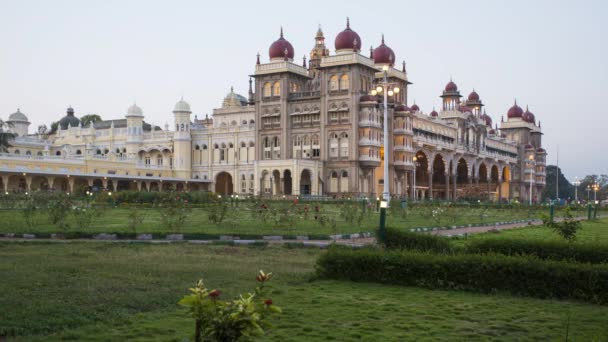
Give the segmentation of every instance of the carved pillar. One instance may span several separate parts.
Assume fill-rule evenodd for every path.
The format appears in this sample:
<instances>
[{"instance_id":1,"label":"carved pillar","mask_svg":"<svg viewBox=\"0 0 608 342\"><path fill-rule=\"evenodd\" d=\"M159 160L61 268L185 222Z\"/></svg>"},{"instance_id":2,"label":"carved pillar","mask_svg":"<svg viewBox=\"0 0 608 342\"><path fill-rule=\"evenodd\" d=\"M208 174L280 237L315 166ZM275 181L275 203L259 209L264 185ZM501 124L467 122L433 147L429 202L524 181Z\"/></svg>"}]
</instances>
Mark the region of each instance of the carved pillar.
<instances>
[{"instance_id":1,"label":"carved pillar","mask_svg":"<svg viewBox=\"0 0 608 342\"><path fill-rule=\"evenodd\" d=\"M445 191L446 190L445 198L446 200L450 200L450 179L449 174L447 171L445 174L446 187Z\"/></svg>"},{"instance_id":2,"label":"carved pillar","mask_svg":"<svg viewBox=\"0 0 608 342\"><path fill-rule=\"evenodd\" d=\"M455 201L457 198L457 177L456 172L453 176L453 186L452 199Z\"/></svg>"},{"instance_id":3,"label":"carved pillar","mask_svg":"<svg viewBox=\"0 0 608 342\"><path fill-rule=\"evenodd\" d=\"M49 190L52 190L54 186L54 183L55 177L50 176L48 177L47 178L48 182L48 186Z\"/></svg>"},{"instance_id":4,"label":"carved pillar","mask_svg":"<svg viewBox=\"0 0 608 342\"><path fill-rule=\"evenodd\" d=\"M74 187L75 179L72 177L70 177L69 179L68 177L69 192L72 193L74 192Z\"/></svg>"},{"instance_id":5,"label":"carved pillar","mask_svg":"<svg viewBox=\"0 0 608 342\"><path fill-rule=\"evenodd\" d=\"M32 176L28 175L26 177L25 175L26 185L26 189L28 192L31 191Z\"/></svg>"},{"instance_id":6,"label":"carved pillar","mask_svg":"<svg viewBox=\"0 0 608 342\"><path fill-rule=\"evenodd\" d=\"M431 201L433 198L433 169L431 168L429 168L428 175L428 188L429 194L428 192L428 197Z\"/></svg>"},{"instance_id":7,"label":"carved pillar","mask_svg":"<svg viewBox=\"0 0 608 342\"><path fill-rule=\"evenodd\" d=\"M6 193L8 192L8 188L9 176L7 175L3 175L2 178L2 180L4 188L4 192Z\"/></svg>"}]
</instances>

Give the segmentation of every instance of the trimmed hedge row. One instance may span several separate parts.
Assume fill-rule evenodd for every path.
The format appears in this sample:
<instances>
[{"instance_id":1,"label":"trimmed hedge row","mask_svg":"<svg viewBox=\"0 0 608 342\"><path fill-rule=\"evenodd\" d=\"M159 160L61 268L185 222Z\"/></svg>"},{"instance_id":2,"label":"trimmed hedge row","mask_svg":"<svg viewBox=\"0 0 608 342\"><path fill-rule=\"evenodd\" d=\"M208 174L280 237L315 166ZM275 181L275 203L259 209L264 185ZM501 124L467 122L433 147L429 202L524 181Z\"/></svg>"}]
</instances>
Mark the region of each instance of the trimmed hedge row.
<instances>
[{"instance_id":1,"label":"trimmed hedge row","mask_svg":"<svg viewBox=\"0 0 608 342\"><path fill-rule=\"evenodd\" d=\"M465 290L488 293L503 291L518 295L542 298L569 298L599 304L608 304L608 265L577 264L558 261L541 260L533 257L520 257L495 254L458 254L450 255L408 251L389 251L371 248L355 250L336 247L332 247L317 260L317 273L320 277L343 280L373 282L430 288Z\"/></svg>"},{"instance_id":2,"label":"trimmed hedge row","mask_svg":"<svg viewBox=\"0 0 608 342\"><path fill-rule=\"evenodd\" d=\"M511 239L502 238L500 239L473 239L468 242L466 250L470 253L497 253L507 255L532 255L542 259L560 260L587 263L608 263L608 246L601 244L570 244L564 241Z\"/></svg>"},{"instance_id":3,"label":"trimmed hedge row","mask_svg":"<svg viewBox=\"0 0 608 342\"><path fill-rule=\"evenodd\" d=\"M404 249L422 251L432 251L441 253L450 252L452 249L450 242L447 238L435 235L402 231L392 228L386 228L385 233L385 238L380 243L385 247L389 249ZM378 233L377 236L381 236Z\"/></svg>"}]
</instances>

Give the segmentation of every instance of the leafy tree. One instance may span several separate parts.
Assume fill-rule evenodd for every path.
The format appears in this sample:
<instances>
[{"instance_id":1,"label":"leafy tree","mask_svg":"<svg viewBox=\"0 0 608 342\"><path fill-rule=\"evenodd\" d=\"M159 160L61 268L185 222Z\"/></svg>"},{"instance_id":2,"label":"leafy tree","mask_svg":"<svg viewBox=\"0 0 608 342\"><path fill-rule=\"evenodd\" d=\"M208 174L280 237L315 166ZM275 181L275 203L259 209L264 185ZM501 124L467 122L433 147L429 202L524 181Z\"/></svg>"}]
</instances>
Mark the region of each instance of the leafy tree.
<instances>
[{"instance_id":1,"label":"leafy tree","mask_svg":"<svg viewBox=\"0 0 608 342\"><path fill-rule=\"evenodd\" d=\"M43 125L39 125L37 128L37 133L40 135L46 135L48 131L48 127L44 124Z\"/></svg>"},{"instance_id":2,"label":"leafy tree","mask_svg":"<svg viewBox=\"0 0 608 342\"><path fill-rule=\"evenodd\" d=\"M59 127L59 122L57 121L55 121L51 123L50 128L51 126L49 134L55 134Z\"/></svg>"},{"instance_id":3,"label":"leafy tree","mask_svg":"<svg viewBox=\"0 0 608 342\"><path fill-rule=\"evenodd\" d=\"M4 121L0 120L0 152L7 152L8 147L13 146L10 144L11 140L16 136L12 133L8 131L12 125Z\"/></svg>"},{"instance_id":4,"label":"leafy tree","mask_svg":"<svg viewBox=\"0 0 608 342\"><path fill-rule=\"evenodd\" d=\"M558 178L559 186L559 198L563 199L567 199L569 198L574 199L574 187L563 174L562 170L554 165L548 165L546 168L546 185L542 193L542 199L556 199L556 172L559 176ZM579 186L579 190L581 189Z\"/></svg>"},{"instance_id":5,"label":"leafy tree","mask_svg":"<svg viewBox=\"0 0 608 342\"><path fill-rule=\"evenodd\" d=\"M83 127L85 127L89 125L91 123L102 121L102 119L99 115L95 114L89 114L81 117L80 120L81 122Z\"/></svg>"},{"instance_id":6,"label":"leafy tree","mask_svg":"<svg viewBox=\"0 0 608 342\"><path fill-rule=\"evenodd\" d=\"M593 189L587 193L587 187L591 188L595 184L599 184L600 188L597 193L597 199L606 199L608 194L608 175L603 174L601 175L588 175L582 179L580 184L578 188L579 195L579 199L587 199L587 195L589 195L589 199L593 201L594 195Z\"/></svg>"}]
</instances>

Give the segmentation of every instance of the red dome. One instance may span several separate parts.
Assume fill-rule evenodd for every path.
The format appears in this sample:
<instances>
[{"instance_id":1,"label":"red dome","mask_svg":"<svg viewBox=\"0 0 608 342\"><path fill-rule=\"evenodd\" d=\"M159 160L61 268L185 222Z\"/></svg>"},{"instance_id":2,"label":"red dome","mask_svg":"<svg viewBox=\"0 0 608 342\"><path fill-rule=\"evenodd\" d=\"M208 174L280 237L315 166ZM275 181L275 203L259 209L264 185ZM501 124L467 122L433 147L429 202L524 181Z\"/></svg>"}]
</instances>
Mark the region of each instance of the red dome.
<instances>
[{"instance_id":1,"label":"red dome","mask_svg":"<svg viewBox=\"0 0 608 342\"><path fill-rule=\"evenodd\" d=\"M451 79L450 81L445 87L445 91L448 92L454 92L458 90L457 86Z\"/></svg>"},{"instance_id":2,"label":"red dome","mask_svg":"<svg viewBox=\"0 0 608 342\"><path fill-rule=\"evenodd\" d=\"M396 58L393 50L384 43L384 36L382 36L382 40L380 46L373 50L373 58L375 64L387 64L391 66L394 64Z\"/></svg>"},{"instance_id":3,"label":"red dome","mask_svg":"<svg viewBox=\"0 0 608 342\"><path fill-rule=\"evenodd\" d=\"M508 118L521 118L523 114L523 110L518 106L516 102L515 103L507 112Z\"/></svg>"},{"instance_id":4,"label":"red dome","mask_svg":"<svg viewBox=\"0 0 608 342\"><path fill-rule=\"evenodd\" d=\"M397 112L406 112L412 110L405 105L401 104L399 105L397 105L394 110Z\"/></svg>"},{"instance_id":5,"label":"red dome","mask_svg":"<svg viewBox=\"0 0 608 342\"><path fill-rule=\"evenodd\" d=\"M527 110L523 113L522 118L524 121L534 124L535 122L535 118L534 114L529 111L527 107L526 109Z\"/></svg>"},{"instance_id":6,"label":"red dome","mask_svg":"<svg viewBox=\"0 0 608 342\"><path fill-rule=\"evenodd\" d=\"M434 109L430 114L431 117L438 117L438 114Z\"/></svg>"},{"instance_id":7,"label":"red dome","mask_svg":"<svg viewBox=\"0 0 608 342\"><path fill-rule=\"evenodd\" d=\"M487 126L491 127L492 125L492 120L490 116L484 113L481 117L481 119L485 121L486 126Z\"/></svg>"},{"instance_id":8,"label":"red dome","mask_svg":"<svg viewBox=\"0 0 608 342\"><path fill-rule=\"evenodd\" d=\"M479 101L480 98L477 92L473 91L469 94L468 99L468 100L473 101Z\"/></svg>"},{"instance_id":9,"label":"red dome","mask_svg":"<svg viewBox=\"0 0 608 342\"><path fill-rule=\"evenodd\" d=\"M420 111L420 109L418 105L414 104L410 107L410 109L411 111L416 112Z\"/></svg>"},{"instance_id":10,"label":"red dome","mask_svg":"<svg viewBox=\"0 0 608 342\"><path fill-rule=\"evenodd\" d=\"M546 152L544 148L538 148L537 151L539 153L545 153Z\"/></svg>"},{"instance_id":11,"label":"red dome","mask_svg":"<svg viewBox=\"0 0 608 342\"><path fill-rule=\"evenodd\" d=\"M347 24L345 30L341 32L336 36L335 41L335 47L336 51L343 50L347 50L360 51L362 45L360 36L354 31L350 29L349 20L347 17Z\"/></svg>"},{"instance_id":12,"label":"red dome","mask_svg":"<svg viewBox=\"0 0 608 342\"><path fill-rule=\"evenodd\" d=\"M530 145L531 144L526 144L525 147L527 150L534 149L534 146Z\"/></svg>"},{"instance_id":13,"label":"red dome","mask_svg":"<svg viewBox=\"0 0 608 342\"><path fill-rule=\"evenodd\" d=\"M290 60L294 59L294 49L290 42L283 38L283 32L282 27L280 33L280 38L271 44L269 51L269 56L271 60L282 59L286 58Z\"/></svg>"},{"instance_id":14,"label":"red dome","mask_svg":"<svg viewBox=\"0 0 608 342\"><path fill-rule=\"evenodd\" d=\"M369 95L364 95L360 97L360 102L378 102L377 98L375 96Z\"/></svg>"}]
</instances>

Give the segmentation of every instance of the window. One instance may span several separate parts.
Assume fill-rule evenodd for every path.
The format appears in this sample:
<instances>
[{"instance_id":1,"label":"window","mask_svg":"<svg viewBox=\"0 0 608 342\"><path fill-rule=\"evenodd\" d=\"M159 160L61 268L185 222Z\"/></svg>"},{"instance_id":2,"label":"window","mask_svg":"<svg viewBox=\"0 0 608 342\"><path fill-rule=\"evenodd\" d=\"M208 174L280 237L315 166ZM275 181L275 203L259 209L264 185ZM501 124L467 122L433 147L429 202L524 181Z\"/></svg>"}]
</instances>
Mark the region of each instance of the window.
<instances>
[{"instance_id":1,"label":"window","mask_svg":"<svg viewBox=\"0 0 608 342\"><path fill-rule=\"evenodd\" d=\"M247 192L247 187L246 176L243 174L241 177L241 192L243 193Z\"/></svg>"},{"instance_id":2,"label":"window","mask_svg":"<svg viewBox=\"0 0 608 342\"><path fill-rule=\"evenodd\" d=\"M196 145L195 146L195 150L200 150L200 146L198 144Z\"/></svg>"},{"instance_id":3,"label":"window","mask_svg":"<svg viewBox=\"0 0 608 342\"><path fill-rule=\"evenodd\" d=\"M338 156L338 136L335 132L330 134L329 143L329 157L332 158L337 158Z\"/></svg>"},{"instance_id":4,"label":"window","mask_svg":"<svg viewBox=\"0 0 608 342\"><path fill-rule=\"evenodd\" d=\"M339 145L340 143L340 157L345 158L347 158L349 154L349 147L348 134L344 132L340 136Z\"/></svg>"},{"instance_id":5,"label":"window","mask_svg":"<svg viewBox=\"0 0 608 342\"><path fill-rule=\"evenodd\" d=\"M146 158L145 156L145 165L147 165L147 166L151 164L151 158L147 156Z\"/></svg>"},{"instance_id":6,"label":"window","mask_svg":"<svg viewBox=\"0 0 608 342\"><path fill-rule=\"evenodd\" d=\"M202 147L203 150L207 150L208 148L208 147L205 143Z\"/></svg>"},{"instance_id":7,"label":"window","mask_svg":"<svg viewBox=\"0 0 608 342\"><path fill-rule=\"evenodd\" d=\"M56 156L60 156L61 155L61 151L57 151L56 154Z\"/></svg>"},{"instance_id":8,"label":"window","mask_svg":"<svg viewBox=\"0 0 608 342\"><path fill-rule=\"evenodd\" d=\"M312 138L312 157L319 157L320 155L319 135L313 135Z\"/></svg>"},{"instance_id":9,"label":"window","mask_svg":"<svg viewBox=\"0 0 608 342\"><path fill-rule=\"evenodd\" d=\"M20 154L20 150L16 149L16 151L15 149L13 153L17 155Z\"/></svg>"},{"instance_id":10,"label":"window","mask_svg":"<svg viewBox=\"0 0 608 342\"><path fill-rule=\"evenodd\" d=\"M280 82L278 81L276 81L273 86L273 90L272 95L275 96L280 96L281 94Z\"/></svg>"},{"instance_id":11,"label":"window","mask_svg":"<svg viewBox=\"0 0 608 342\"><path fill-rule=\"evenodd\" d=\"M330 77L329 87L330 91L335 91L339 90L338 76L336 75Z\"/></svg>"},{"instance_id":12,"label":"window","mask_svg":"<svg viewBox=\"0 0 608 342\"><path fill-rule=\"evenodd\" d=\"M263 92L263 96L266 97L271 97L272 93L271 92L272 88L270 83L268 82L267 81L264 85Z\"/></svg>"},{"instance_id":13,"label":"window","mask_svg":"<svg viewBox=\"0 0 608 342\"><path fill-rule=\"evenodd\" d=\"M349 86L349 78L347 74L345 74L340 77L340 90L348 90Z\"/></svg>"},{"instance_id":14,"label":"window","mask_svg":"<svg viewBox=\"0 0 608 342\"><path fill-rule=\"evenodd\" d=\"M80 149L79 148L76 152L76 155L81 155L82 153Z\"/></svg>"},{"instance_id":15,"label":"window","mask_svg":"<svg viewBox=\"0 0 608 342\"><path fill-rule=\"evenodd\" d=\"M29 155L27 156L31 155L31 151L27 150L26 153L26 155Z\"/></svg>"}]
</instances>

